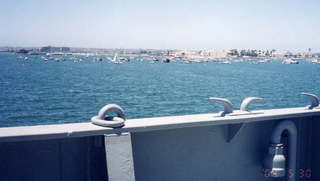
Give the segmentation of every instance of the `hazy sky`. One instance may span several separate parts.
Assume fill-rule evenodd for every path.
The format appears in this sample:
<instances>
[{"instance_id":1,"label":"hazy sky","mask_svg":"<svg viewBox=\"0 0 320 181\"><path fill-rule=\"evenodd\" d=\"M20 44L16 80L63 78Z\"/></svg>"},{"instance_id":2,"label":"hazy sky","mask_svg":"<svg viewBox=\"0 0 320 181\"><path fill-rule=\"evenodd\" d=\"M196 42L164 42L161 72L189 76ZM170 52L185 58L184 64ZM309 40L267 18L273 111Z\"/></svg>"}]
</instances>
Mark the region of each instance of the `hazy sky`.
<instances>
[{"instance_id":1,"label":"hazy sky","mask_svg":"<svg viewBox=\"0 0 320 181\"><path fill-rule=\"evenodd\" d=\"M305 50L310 47L315 51L320 51L320 0L156 0L32 0L0 0L0 46L42 46L46 45L84 47L109 48L160 48L197 49L212 49L247 48L294 50Z\"/></svg>"}]
</instances>

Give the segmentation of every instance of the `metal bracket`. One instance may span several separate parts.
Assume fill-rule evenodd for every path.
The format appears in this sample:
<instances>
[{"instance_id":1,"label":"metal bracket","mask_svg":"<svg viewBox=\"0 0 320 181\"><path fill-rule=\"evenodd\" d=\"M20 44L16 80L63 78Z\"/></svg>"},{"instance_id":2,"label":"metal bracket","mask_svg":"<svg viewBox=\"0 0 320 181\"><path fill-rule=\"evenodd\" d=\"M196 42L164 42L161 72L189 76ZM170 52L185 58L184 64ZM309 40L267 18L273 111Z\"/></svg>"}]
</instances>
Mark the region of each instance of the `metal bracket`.
<instances>
[{"instance_id":1,"label":"metal bracket","mask_svg":"<svg viewBox=\"0 0 320 181\"><path fill-rule=\"evenodd\" d=\"M92 123L99 126L116 128L123 127L126 120L123 109L119 106L115 104L109 104L100 109L100 110L97 116L92 117L91 120ZM117 117L107 116L107 115L110 111L114 111L117 115Z\"/></svg>"},{"instance_id":2,"label":"metal bracket","mask_svg":"<svg viewBox=\"0 0 320 181\"><path fill-rule=\"evenodd\" d=\"M230 124L226 125L226 140L227 142L231 142L231 141L238 133L242 127L244 123L240 123L236 124Z\"/></svg>"},{"instance_id":3,"label":"metal bracket","mask_svg":"<svg viewBox=\"0 0 320 181\"><path fill-rule=\"evenodd\" d=\"M111 181L135 181L134 163L132 147L131 137L130 133L123 133L119 134L105 135L105 143L106 157L108 176L108 180Z\"/></svg>"},{"instance_id":4,"label":"metal bracket","mask_svg":"<svg viewBox=\"0 0 320 181\"><path fill-rule=\"evenodd\" d=\"M236 136L242 127L244 123L240 123L236 124L230 124L226 125L226 141L229 142ZM214 97L210 97L209 100L218 101L223 103L224 105L224 111L220 112L219 115L220 116L222 117L226 115L227 114L234 115L229 113L233 113L233 106L231 102L227 99ZM244 111L244 113L248 114L249 110L248 108L250 104L254 101L258 101L262 100L262 98L256 97L248 97L243 100L241 104L239 113L235 114L236 115L241 115Z\"/></svg>"},{"instance_id":5,"label":"metal bracket","mask_svg":"<svg viewBox=\"0 0 320 181\"><path fill-rule=\"evenodd\" d=\"M306 93L302 93L300 94L308 97L309 97L311 101L311 105L309 105L308 104L307 109L312 109L319 106L319 98L314 94Z\"/></svg>"}]
</instances>

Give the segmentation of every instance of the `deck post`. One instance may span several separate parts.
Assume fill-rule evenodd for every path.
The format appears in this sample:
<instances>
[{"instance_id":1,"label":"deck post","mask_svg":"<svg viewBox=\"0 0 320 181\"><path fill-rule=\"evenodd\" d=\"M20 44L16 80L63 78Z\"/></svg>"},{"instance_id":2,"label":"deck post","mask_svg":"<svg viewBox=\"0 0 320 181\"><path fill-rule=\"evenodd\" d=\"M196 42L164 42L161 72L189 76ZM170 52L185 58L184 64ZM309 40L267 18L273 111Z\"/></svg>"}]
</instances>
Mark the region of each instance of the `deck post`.
<instances>
[{"instance_id":1,"label":"deck post","mask_svg":"<svg viewBox=\"0 0 320 181\"><path fill-rule=\"evenodd\" d=\"M132 150L131 137L130 133L119 133L121 134L117 134L105 135L105 139L106 159L107 163L108 179L110 181L135 181L134 167Z\"/></svg>"}]
</instances>

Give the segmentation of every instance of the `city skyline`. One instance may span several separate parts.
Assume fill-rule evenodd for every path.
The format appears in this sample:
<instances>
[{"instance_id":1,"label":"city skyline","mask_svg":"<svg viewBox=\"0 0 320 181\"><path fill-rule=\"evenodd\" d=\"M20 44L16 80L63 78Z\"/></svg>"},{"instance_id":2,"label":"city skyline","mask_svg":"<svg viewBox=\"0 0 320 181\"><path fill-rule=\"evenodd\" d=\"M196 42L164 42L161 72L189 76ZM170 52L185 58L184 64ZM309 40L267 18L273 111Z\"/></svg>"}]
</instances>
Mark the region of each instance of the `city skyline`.
<instances>
[{"instance_id":1,"label":"city skyline","mask_svg":"<svg viewBox=\"0 0 320 181\"><path fill-rule=\"evenodd\" d=\"M0 19L3 25L0 31L0 46L43 46L47 45L76 47L109 48L140 48L163 49L269 49L297 51L306 51L309 47L314 51L320 51L320 38L317 34L320 27L318 21L320 15L316 10L320 3L314 0L310 1L289 0L279 1L272 0L267 2L246 0L238 1L234 0L224 1L142 1L81 1L70 0L65 2L61 0L53 1L45 1L35 0L25 1L21 0L15 1L3 0L0 9Z\"/></svg>"}]
</instances>

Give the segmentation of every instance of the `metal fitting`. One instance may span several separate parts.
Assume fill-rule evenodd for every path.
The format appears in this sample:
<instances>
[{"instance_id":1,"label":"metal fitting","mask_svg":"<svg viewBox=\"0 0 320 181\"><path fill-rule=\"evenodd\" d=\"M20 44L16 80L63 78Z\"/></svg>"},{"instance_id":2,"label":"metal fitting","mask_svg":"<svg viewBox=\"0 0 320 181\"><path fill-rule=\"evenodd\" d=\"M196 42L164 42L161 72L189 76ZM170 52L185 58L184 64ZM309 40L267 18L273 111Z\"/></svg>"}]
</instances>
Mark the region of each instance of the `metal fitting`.
<instances>
[{"instance_id":1,"label":"metal fitting","mask_svg":"<svg viewBox=\"0 0 320 181\"><path fill-rule=\"evenodd\" d=\"M221 102L224 104L224 111L223 111L219 113L221 117L225 116L225 115L233 112L233 106L231 102L227 99L215 97L210 97L209 100L211 100Z\"/></svg>"},{"instance_id":2,"label":"metal fitting","mask_svg":"<svg viewBox=\"0 0 320 181\"><path fill-rule=\"evenodd\" d=\"M254 101L258 101L263 100L263 98L257 97L249 97L245 98L242 102L240 107L240 111L244 111L248 112L249 110L249 108L248 108L250 104Z\"/></svg>"},{"instance_id":3,"label":"metal fitting","mask_svg":"<svg viewBox=\"0 0 320 181\"><path fill-rule=\"evenodd\" d=\"M312 109L319 106L319 101L318 97L314 94L306 93L301 93L301 95L309 97L311 101L311 105L309 105L308 104L307 109Z\"/></svg>"},{"instance_id":4,"label":"metal fitting","mask_svg":"<svg viewBox=\"0 0 320 181\"><path fill-rule=\"evenodd\" d=\"M91 121L93 124L101 126L106 127L116 128L123 127L126 120L123 109L119 106L115 104L109 104L100 109L100 110L97 116L92 117L91 120ZM116 117L110 116L108 116L108 113L112 111L114 111L117 115Z\"/></svg>"},{"instance_id":5,"label":"metal fitting","mask_svg":"<svg viewBox=\"0 0 320 181\"><path fill-rule=\"evenodd\" d=\"M222 117L226 115L226 114L235 115L242 115L243 113L243 112L247 114L249 111L249 105L254 101L259 101L263 99L259 97L248 97L243 100L240 107L240 113L238 112L233 114L234 110L233 107L233 106L230 100L223 98L214 97L210 97L209 100L218 101L218 102L222 102L224 106L224 110L218 114ZM232 114L230 114L231 112Z\"/></svg>"}]
</instances>

